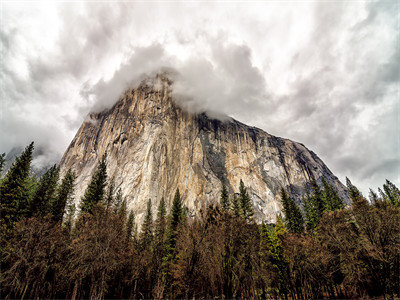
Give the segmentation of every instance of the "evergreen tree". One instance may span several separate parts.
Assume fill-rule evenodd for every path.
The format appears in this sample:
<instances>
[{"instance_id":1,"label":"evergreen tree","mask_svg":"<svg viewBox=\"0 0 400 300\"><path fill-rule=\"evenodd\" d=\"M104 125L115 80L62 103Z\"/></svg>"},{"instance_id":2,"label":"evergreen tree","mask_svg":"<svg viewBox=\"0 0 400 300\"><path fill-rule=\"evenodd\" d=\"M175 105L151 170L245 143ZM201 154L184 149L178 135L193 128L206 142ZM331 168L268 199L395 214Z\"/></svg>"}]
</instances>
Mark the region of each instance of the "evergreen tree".
<instances>
[{"instance_id":1,"label":"evergreen tree","mask_svg":"<svg viewBox=\"0 0 400 300\"><path fill-rule=\"evenodd\" d=\"M134 214L132 210L130 210L130 211L127 222L126 229L127 236L126 237L126 241L128 245L131 242L133 233L134 225Z\"/></svg>"},{"instance_id":2,"label":"evergreen tree","mask_svg":"<svg viewBox=\"0 0 400 300\"><path fill-rule=\"evenodd\" d=\"M51 204L50 211L53 216L53 219L57 222L62 222L64 213L67 205L71 205L73 200L74 184L76 177L75 173L70 169L69 169L64 177L61 182L57 190L56 195L54 199Z\"/></svg>"},{"instance_id":3,"label":"evergreen tree","mask_svg":"<svg viewBox=\"0 0 400 300\"><path fill-rule=\"evenodd\" d=\"M93 208L97 203L101 203L103 201L104 197L105 190L107 178L106 161L106 153L100 162L94 175L93 176L91 181L85 192L84 196L82 197L81 204L80 208L82 213L86 212L91 213Z\"/></svg>"},{"instance_id":4,"label":"evergreen tree","mask_svg":"<svg viewBox=\"0 0 400 300\"><path fill-rule=\"evenodd\" d=\"M357 189L357 187L352 184L349 178L346 177L346 184L348 191L349 198L351 199L353 204L358 201L363 199L362 193Z\"/></svg>"},{"instance_id":5,"label":"evergreen tree","mask_svg":"<svg viewBox=\"0 0 400 300\"><path fill-rule=\"evenodd\" d=\"M281 202L282 200L283 211L285 215L285 222L289 231L293 233L302 233L304 230L304 220L300 209L293 199L289 196L283 187L281 189Z\"/></svg>"},{"instance_id":6,"label":"evergreen tree","mask_svg":"<svg viewBox=\"0 0 400 300\"><path fill-rule=\"evenodd\" d=\"M388 180L385 181L387 182L383 185L383 189L385 193L385 199L390 203L395 206L400 206L400 191L393 183Z\"/></svg>"},{"instance_id":7,"label":"evergreen tree","mask_svg":"<svg viewBox=\"0 0 400 300\"><path fill-rule=\"evenodd\" d=\"M266 236L267 240L266 243L268 247L269 252L270 262L275 273L277 278L276 279L277 282L275 284L277 288L277 292L287 298L286 296L288 292L287 286L288 264L285 258L283 245L282 244L285 237L287 233L287 230L284 224L280 215L279 214L273 230L266 230L267 232Z\"/></svg>"},{"instance_id":8,"label":"evergreen tree","mask_svg":"<svg viewBox=\"0 0 400 300\"><path fill-rule=\"evenodd\" d=\"M318 223L320 218L321 218L325 208L325 205L323 197L322 192L314 177L312 176L310 181L311 187L311 196L316 212L318 219Z\"/></svg>"},{"instance_id":9,"label":"evergreen tree","mask_svg":"<svg viewBox=\"0 0 400 300\"><path fill-rule=\"evenodd\" d=\"M306 226L308 230L314 230L318 225L321 219L327 205L327 201L324 196L324 195L316 181L314 177L311 177L310 183L311 187L311 194L306 186L305 190L305 194L303 197L304 208L306 219Z\"/></svg>"},{"instance_id":10,"label":"evergreen tree","mask_svg":"<svg viewBox=\"0 0 400 300\"><path fill-rule=\"evenodd\" d=\"M292 223L291 230L292 232L300 234L304 232L304 219L301 211L297 204L292 200L293 221Z\"/></svg>"},{"instance_id":11,"label":"evergreen tree","mask_svg":"<svg viewBox=\"0 0 400 300\"><path fill-rule=\"evenodd\" d=\"M155 222L155 230L154 234L155 234L154 238L155 242L155 252L160 252L156 255L159 257L163 257L163 248L165 236L166 222L166 206L165 201L163 196L158 207L157 212L157 218Z\"/></svg>"},{"instance_id":12,"label":"evergreen tree","mask_svg":"<svg viewBox=\"0 0 400 300\"><path fill-rule=\"evenodd\" d=\"M228 191L226 188L225 184L223 184L222 187L220 199L220 204L222 208L223 211L228 211L230 207L230 205Z\"/></svg>"},{"instance_id":13,"label":"evergreen tree","mask_svg":"<svg viewBox=\"0 0 400 300\"><path fill-rule=\"evenodd\" d=\"M263 221L260 227L260 249L259 253L261 260L261 265L262 263L264 268L266 263L266 261L268 258L267 252L269 245L269 239L268 237L270 229L268 227Z\"/></svg>"},{"instance_id":14,"label":"evergreen tree","mask_svg":"<svg viewBox=\"0 0 400 300\"><path fill-rule=\"evenodd\" d=\"M153 221L151 207L151 200L150 198L147 205L147 209L144 221L142 225L141 237L141 241L142 249L149 249L151 246L153 238L153 229L152 231L153 225Z\"/></svg>"},{"instance_id":15,"label":"evergreen tree","mask_svg":"<svg viewBox=\"0 0 400 300\"><path fill-rule=\"evenodd\" d=\"M337 193L332 185L330 184L322 177L322 188L323 186L322 195L322 200L324 207L323 211L332 211L341 209L345 208L342 200Z\"/></svg>"},{"instance_id":16,"label":"evergreen tree","mask_svg":"<svg viewBox=\"0 0 400 300\"><path fill-rule=\"evenodd\" d=\"M29 187L28 183L33 151L34 147L33 141L29 146L27 146L22 154L18 157L16 159L6 174L2 182L1 181L0 194L1 206L0 210L2 227L1 230L11 229L19 219L27 214L29 199Z\"/></svg>"},{"instance_id":17,"label":"evergreen tree","mask_svg":"<svg viewBox=\"0 0 400 300\"><path fill-rule=\"evenodd\" d=\"M378 188L378 192L382 200L388 202L388 199L386 197L385 191L384 193L383 191L379 186Z\"/></svg>"},{"instance_id":18,"label":"evergreen tree","mask_svg":"<svg viewBox=\"0 0 400 300\"><path fill-rule=\"evenodd\" d=\"M240 202L241 213L244 219L248 220L248 221L252 219L254 213L250 197L244 184L242 180L240 180L239 193L239 204Z\"/></svg>"},{"instance_id":19,"label":"evergreen tree","mask_svg":"<svg viewBox=\"0 0 400 300\"><path fill-rule=\"evenodd\" d=\"M172 231L176 231L180 222L182 221L182 216L184 212L182 201L180 194L179 189L177 189L174 197L172 207L171 212L170 229L175 229Z\"/></svg>"},{"instance_id":20,"label":"evergreen tree","mask_svg":"<svg viewBox=\"0 0 400 300\"><path fill-rule=\"evenodd\" d=\"M177 189L174 197L171 211L169 223L166 235L166 239L165 254L163 260L163 275L167 290L169 290L171 286L171 277L172 279L171 268L172 264L176 262L176 252L175 250L178 236L178 232L179 226L182 220L183 208L182 202L180 194L179 189Z\"/></svg>"},{"instance_id":21,"label":"evergreen tree","mask_svg":"<svg viewBox=\"0 0 400 300\"><path fill-rule=\"evenodd\" d=\"M164 242L164 238L166 226L166 206L165 201L163 196L158 207L157 214L157 218L155 224L155 239L156 243Z\"/></svg>"},{"instance_id":22,"label":"evergreen tree","mask_svg":"<svg viewBox=\"0 0 400 300\"><path fill-rule=\"evenodd\" d=\"M127 204L126 199L123 199L120 206L119 207L118 213L117 214L119 215L120 219L125 221L127 214Z\"/></svg>"},{"instance_id":23,"label":"evergreen tree","mask_svg":"<svg viewBox=\"0 0 400 300\"><path fill-rule=\"evenodd\" d=\"M46 171L40 179L36 190L34 196L30 202L29 209L29 216L34 216L34 215L43 217L44 216L51 212L51 208L52 204L55 200L56 193L57 189L57 184L59 177L59 168L54 164L50 169Z\"/></svg>"},{"instance_id":24,"label":"evergreen tree","mask_svg":"<svg viewBox=\"0 0 400 300\"><path fill-rule=\"evenodd\" d=\"M379 200L378 194L374 191L371 189L369 189L369 198L371 203L374 204L378 202Z\"/></svg>"},{"instance_id":25,"label":"evergreen tree","mask_svg":"<svg viewBox=\"0 0 400 300\"><path fill-rule=\"evenodd\" d=\"M285 216L285 219L287 222L292 219L292 213L291 209L290 200L288 195L283 187L281 187L281 201L283 209L283 212Z\"/></svg>"},{"instance_id":26,"label":"evergreen tree","mask_svg":"<svg viewBox=\"0 0 400 300\"><path fill-rule=\"evenodd\" d=\"M239 199L235 193L233 196L232 203L232 207L233 215L238 218L239 216L240 218L241 212L240 203Z\"/></svg>"},{"instance_id":27,"label":"evergreen tree","mask_svg":"<svg viewBox=\"0 0 400 300\"><path fill-rule=\"evenodd\" d=\"M109 210L111 208L114 201L115 183L114 179L112 179L108 187L107 194L105 198L105 204L106 210Z\"/></svg>"},{"instance_id":28,"label":"evergreen tree","mask_svg":"<svg viewBox=\"0 0 400 300\"><path fill-rule=\"evenodd\" d=\"M163 196L158 207L157 214L157 227L164 227L163 224L165 223L166 211L166 206L165 201Z\"/></svg>"}]
</instances>

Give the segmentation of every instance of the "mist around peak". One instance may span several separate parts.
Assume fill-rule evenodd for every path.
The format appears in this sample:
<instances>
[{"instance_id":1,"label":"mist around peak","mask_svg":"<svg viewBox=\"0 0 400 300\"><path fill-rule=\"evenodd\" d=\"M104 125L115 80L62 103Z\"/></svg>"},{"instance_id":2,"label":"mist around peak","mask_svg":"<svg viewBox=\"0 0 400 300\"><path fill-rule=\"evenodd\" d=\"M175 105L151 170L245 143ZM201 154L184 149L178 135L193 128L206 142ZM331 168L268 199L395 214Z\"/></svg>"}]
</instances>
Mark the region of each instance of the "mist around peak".
<instances>
[{"instance_id":1,"label":"mist around peak","mask_svg":"<svg viewBox=\"0 0 400 300\"><path fill-rule=\"evenodd\" d=\"M143 82L153 86L156 91L160 87L162 78L170 80L171 95L178 105L189 112L198 114L205 112L212 117L224 120L229 119L229 115L238 114L245 105L250 111L265 108L265 102L267 98L266 85L260 70L252 64L251 53L250 49L244 45L226 44L221 40L219 46L213 47L211 58L193 56L182 61L176 56L167 54L163 46L159 44L153 44L147 47L136 48L133 52L132 57L119 67L109 80L101 79L91 85L86 85L81 92L90 103L94 104L90 108L91 112L98 112L113 106L125 90L137 88Z\"/></svg>"}]
</instances>

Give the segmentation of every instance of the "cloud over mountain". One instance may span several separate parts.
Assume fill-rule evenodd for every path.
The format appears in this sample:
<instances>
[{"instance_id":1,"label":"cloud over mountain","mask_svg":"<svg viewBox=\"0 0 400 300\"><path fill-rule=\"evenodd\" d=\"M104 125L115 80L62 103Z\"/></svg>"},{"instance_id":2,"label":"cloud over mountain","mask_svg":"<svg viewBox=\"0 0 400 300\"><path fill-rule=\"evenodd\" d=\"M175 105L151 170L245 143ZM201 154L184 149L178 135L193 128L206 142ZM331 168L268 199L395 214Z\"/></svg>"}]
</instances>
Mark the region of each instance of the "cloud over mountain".
<instances>
[{"instance_id":1,"label":"cloud over mountain","mask_svg":"<svg viewBox=\"0 0 400 300\"><path fill-rule=\"evenodd\" d=\"M92 3L37 4L30 6L20 4L4 3L0 33L2 60L1 76L2 92L0 127L0 151L6 151L34 140L49 151L49 161L54 161L64 150L88 112L111 106L125 88L137 84L144 74L168 70L175 75L174 93L188 109L196 111L206 110L218 115L226 114L251 125L257 126L273 134L290 138L303 143L316 152L342 180L346 175L363 188L380 186L385 178L400 184L399 105L399 73L400 50L398 37L399 5L396 1L380 2L316 2L292 4L262 3Z\"/></svg>"}]
</instances>

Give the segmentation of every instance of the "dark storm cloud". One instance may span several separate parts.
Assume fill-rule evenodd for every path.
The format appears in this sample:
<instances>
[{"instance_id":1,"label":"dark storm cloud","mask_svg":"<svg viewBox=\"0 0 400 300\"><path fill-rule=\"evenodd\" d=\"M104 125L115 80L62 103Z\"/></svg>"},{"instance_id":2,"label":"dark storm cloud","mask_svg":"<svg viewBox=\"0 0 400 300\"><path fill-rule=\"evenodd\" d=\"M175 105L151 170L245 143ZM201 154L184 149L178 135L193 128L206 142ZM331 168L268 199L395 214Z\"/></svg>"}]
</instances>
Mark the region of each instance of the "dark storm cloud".
<instances>
[{"instance_id":1,"label":"dark storm cloud","mask_svg":"<svg viewBox=\"0 0 400 300\"><path fill-rule=\"evenodd\" d=\"M287 6L274 3L217 3L213 4L141 3L66 3L59 5L49 3L27 7L6 3L4 7L0 39L2 46L2 67L0 73L2 84L2 95L0 129L0 150L7 151L35 140L40 147L48 149L49 156L42 156L38 165L57 161L89 111L98 111L111 106L125 89L137 85L143 76L166 70L172 71L175 80L173 93L182 106L192 111L207 111L214 116L228 115L277 135L300 141L319 155L342 181L347 175L365 191L367 187L381 185L386 177L399 184L399 94L400 52L398 39L399 5L396 1L376 2L309 2Z\"/></svg>"}]
</instances>

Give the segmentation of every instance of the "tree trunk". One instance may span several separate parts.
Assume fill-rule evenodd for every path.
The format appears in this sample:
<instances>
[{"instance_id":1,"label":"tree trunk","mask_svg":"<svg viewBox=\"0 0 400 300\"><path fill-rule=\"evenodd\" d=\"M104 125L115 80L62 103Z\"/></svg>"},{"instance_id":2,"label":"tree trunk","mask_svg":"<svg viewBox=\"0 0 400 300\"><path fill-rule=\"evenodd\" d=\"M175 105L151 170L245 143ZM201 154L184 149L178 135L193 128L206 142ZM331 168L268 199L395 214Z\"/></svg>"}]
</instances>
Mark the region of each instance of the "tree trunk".
<instances>
[{"instance_id":1,"label":"tree trunk","mask_svg":"<svg viewBox=\"0 0 400 300\"><path fill-rule=\"evenodd\" d=\"M137 279L135 279L134 288L134 299L137 299Z\"/></svg>"},{"instance_id":2,"label":"tree trunk","mask_svg":"<svg viewBox=\"0 0 400 300\"><path fill-rule=\"evenodd\" d=\"M79 281L75 280L73 292L71 299L71 300L75 300L77 295L78 283L78 282Z\"/></svg>"},{"instance_id":3,"label":"tree trunk","mask_svg":"<svg viewBox=\"0 0 400 300\"><path fill-rule=\"evenodd\" d=\"M21 298L21 300L23 300L24 297L28 287L28 284L26 284L22 295Z\"/></svg>"}]
</instances>

